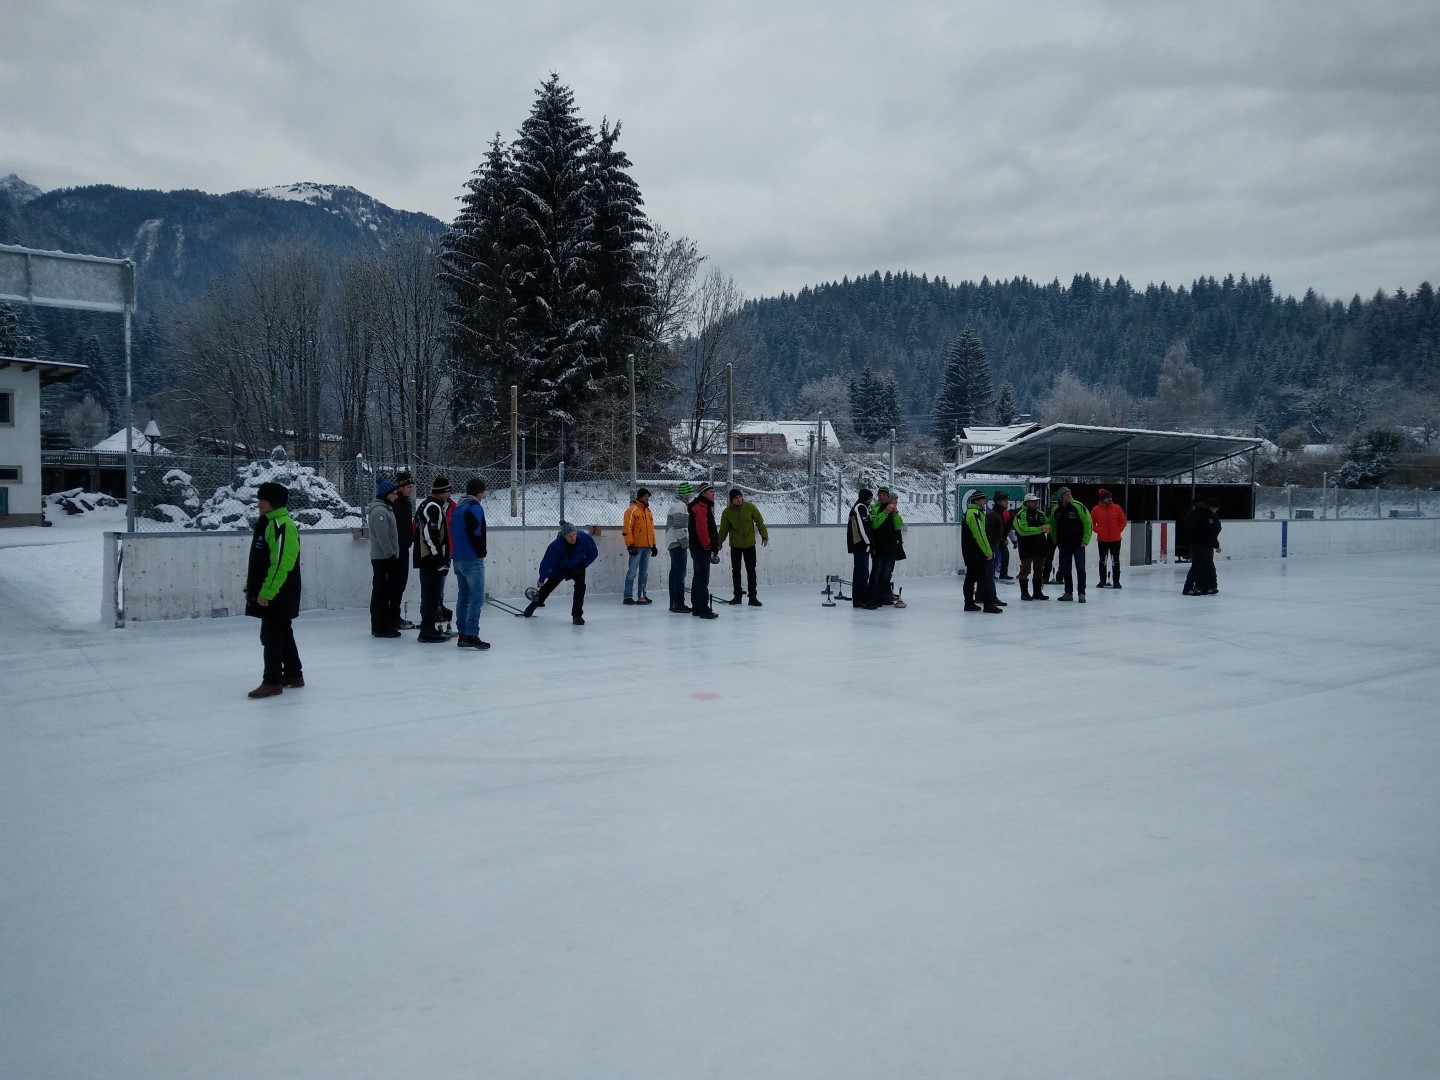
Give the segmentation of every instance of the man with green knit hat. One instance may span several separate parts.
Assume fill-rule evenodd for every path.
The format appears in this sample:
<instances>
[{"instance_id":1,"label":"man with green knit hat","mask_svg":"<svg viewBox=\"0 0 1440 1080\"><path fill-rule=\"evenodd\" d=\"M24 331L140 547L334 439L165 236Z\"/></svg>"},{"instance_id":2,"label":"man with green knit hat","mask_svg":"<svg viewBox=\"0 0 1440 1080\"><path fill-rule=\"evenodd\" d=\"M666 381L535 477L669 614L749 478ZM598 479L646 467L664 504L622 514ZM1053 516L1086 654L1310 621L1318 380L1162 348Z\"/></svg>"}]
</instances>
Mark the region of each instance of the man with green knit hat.
<instances>
[{"instance_id":1,"label":"man with green knit hat","mask_svg":"<svg viewBox=\"0 0 1440 1080\"><path fill-rule=\"evenodd\" d=\"M578 626L584 626L583 603L586 591L586 568L598 558L598 548L593 539L568 521L561 521L556 538L548 547L539 566L538 595L524 608L523 616L530 618L560 583L566 580L574 581L574 592L572 602L572 622Z\"/></svg>"},{"instance_id":2,"label":"man with green knit hat","mask_svg":"<svg viewBox=\"0 0 1440 1080\"><path fill-rule=\"evenodd\" d=\"M746 501L740 489L732 488L729 493L729 503L720 517L719 543L729 538L732 572L733 594L730 605L738 605L742 602L741 581L741 565L745 567L748 590L749 606L763 606L758 599L756 581L756 533L759 533L761 546L768 546L768 532L763 517L755 504Z\"/></svg>"}]
</instances>

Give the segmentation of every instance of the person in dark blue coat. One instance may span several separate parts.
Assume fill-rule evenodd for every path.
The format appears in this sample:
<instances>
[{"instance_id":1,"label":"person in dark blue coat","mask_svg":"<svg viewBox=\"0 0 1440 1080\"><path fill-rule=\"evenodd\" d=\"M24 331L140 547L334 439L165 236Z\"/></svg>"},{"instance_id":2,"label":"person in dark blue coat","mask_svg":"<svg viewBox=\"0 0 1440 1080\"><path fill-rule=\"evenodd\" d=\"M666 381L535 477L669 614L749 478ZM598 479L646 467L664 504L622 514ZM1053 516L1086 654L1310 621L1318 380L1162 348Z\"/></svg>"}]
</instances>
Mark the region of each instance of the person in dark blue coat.
<instances>
[{"instance_id":1,"label":"person in dark blue coat","mask_svg":"<svg viewBox=\"0 0 1440 1080\"><path fill-rule=\"evenodd\" d=\"M583 603L586 590L585 569L598 558L598 549L594 541L588 534L581 532L571 523L562 521L556 538L548 547L539 566L538 595L527 606L523 614L530 618L560 583L566 580L574 581L574 593L572 601L572 622L578 626L584 626Z\"/></svg>"}]
</instances>

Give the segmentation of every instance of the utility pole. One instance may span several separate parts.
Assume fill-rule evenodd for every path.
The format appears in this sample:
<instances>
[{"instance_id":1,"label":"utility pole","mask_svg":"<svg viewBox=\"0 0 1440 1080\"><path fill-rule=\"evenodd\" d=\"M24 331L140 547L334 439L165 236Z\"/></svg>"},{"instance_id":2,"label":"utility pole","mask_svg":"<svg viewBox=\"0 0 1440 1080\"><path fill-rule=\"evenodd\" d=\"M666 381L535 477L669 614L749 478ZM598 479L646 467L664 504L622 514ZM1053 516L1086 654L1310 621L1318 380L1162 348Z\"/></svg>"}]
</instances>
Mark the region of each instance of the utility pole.
<instances>
[{"instance_id":1,"label":"utility pole","mask_svg":"<svg viewBox=\"0 0 1440 1080\"><path fill-rule=\"evenodd\" d=\"M727 486L732 489L735 483L734 474L734 411L733 388L733 364L726 363L726 434L727 456Z\"/></svg>"},{"instance_id":2,"label":"utility pole","mask_svg":"<svg viewBox=\"0 0 1440 1080\"><path fill-rule=\"evenodd\" d=\"M893 492L895 481L895 458L896 428L889 428L889 467L888 482L891 487Z\"/></svg>"}]
</instances>

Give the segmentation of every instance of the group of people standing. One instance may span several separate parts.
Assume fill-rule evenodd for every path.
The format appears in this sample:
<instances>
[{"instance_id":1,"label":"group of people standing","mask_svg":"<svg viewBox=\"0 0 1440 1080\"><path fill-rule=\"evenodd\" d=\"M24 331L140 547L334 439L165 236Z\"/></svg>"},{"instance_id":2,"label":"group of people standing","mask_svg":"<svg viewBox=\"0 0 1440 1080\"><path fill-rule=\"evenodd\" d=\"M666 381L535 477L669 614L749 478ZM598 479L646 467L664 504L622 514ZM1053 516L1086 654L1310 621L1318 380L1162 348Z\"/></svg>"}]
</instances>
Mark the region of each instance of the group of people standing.
<instances>
[{"instance_id":1,"label":"group of people standing","mask_svg":"<svg viewBox=\"0 0 1440 1080\"><path fill-rule=\"evenodd\" d=\"M876 610L886 606L901 608L907 606L892 583L896 563L905 559L903 540L904 523L898 508L898 496L884 485L873 493L867 488L860 488L857 501L851 508L847 525L847 550L852 554L852 606L858 610Z\"/></svg>"}]
</instances>

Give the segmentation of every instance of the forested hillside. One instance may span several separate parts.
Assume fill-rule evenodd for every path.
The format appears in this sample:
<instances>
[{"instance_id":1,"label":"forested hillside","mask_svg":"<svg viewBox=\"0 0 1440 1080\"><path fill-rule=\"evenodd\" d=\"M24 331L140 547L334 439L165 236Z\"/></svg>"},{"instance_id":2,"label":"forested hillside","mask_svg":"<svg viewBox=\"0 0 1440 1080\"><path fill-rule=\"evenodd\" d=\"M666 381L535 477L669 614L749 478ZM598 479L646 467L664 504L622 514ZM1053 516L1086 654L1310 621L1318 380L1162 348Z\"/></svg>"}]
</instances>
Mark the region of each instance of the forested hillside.
<instances>
[{"instance_id":1,"label":"forested hillside","mask_svg":"<svg viewBox=\"0 0 1440 1080\"><path fill-rule=\"evenodd\" d=\"M1272 431L1301 425L1319 438L1344 438L1358 426L1436 406L1440 315L1432 285L1342 303L1308 293L1301 299L1275 296L1269 278L1205 278L1177 288L1162 283L1138 289L1126 281L1076 276L1069 286L1023 279L955 283L908 273L872 275L749 303L758 343L749 376L759 399L777 414L789 410L799 387L830 375L859 373L866 367L894 374L901 390L903 421L913 434L928 432L948 345L967 326L972 326L986 349L996 385L1010 382L1021 411L1036 411L1066 369L1088 385L1121 388L1137 401L1137 420L1144 420L1143 401L1155 397L1161 364L1178 342L1204 377L1207 416L1171 418L1207 424L1226 417L1233 426L1261 425Z\"/></svg>"}]
</instances>

